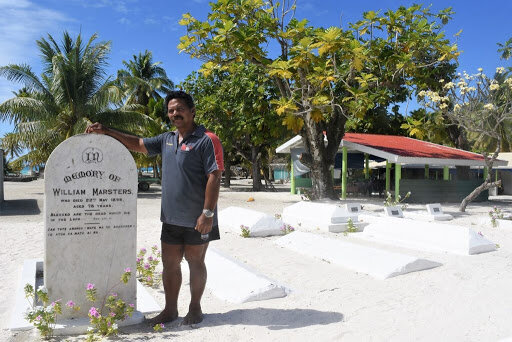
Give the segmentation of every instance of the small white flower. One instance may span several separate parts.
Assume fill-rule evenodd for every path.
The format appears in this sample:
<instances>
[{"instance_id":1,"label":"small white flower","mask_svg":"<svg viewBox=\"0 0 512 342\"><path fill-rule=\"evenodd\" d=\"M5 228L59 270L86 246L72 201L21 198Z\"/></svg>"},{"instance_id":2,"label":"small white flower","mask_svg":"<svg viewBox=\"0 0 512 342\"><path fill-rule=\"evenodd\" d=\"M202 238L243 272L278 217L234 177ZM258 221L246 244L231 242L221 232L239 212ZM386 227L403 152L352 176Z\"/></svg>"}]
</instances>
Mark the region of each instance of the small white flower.
<instances>
[{"instance_id":1,"label":"small white flower","mask_svg":"<svg viewBox=\"0 0 512 342\"><path fill-rule=\"evenodd\" d=\"M418 95L418 96L423 97L426 95L426 92L423 90L419 92Z\"/></svg>"},{"instance_id":2,"label":"small white flower","mask_svg":"<svg viewBox=\"0 0 512 342\"><path fill-rule=\"evenodd\" d=\"M478 68L477 70L481 73L483 70L483 68Z\"/></svg>"},{"instance_id":3,"label":"small white flower","mask_svg":"<svg viewBox=\"0 0 512 342\"><path fill-rule=\"evenodd\" d=\"M494 105L490 103L489 103L485 105L484 104L484 109L488 110L492 110L495 109Z\"/></svg>"},{"instance_id":4,"label":"small white flower","mask_svg":"<svg viewBox=\"0 0 512 342\"><path fill-rule=\"evenodd\" d=\"M454 109L454 111L457 111L461 109L461 106L459 104L455 104Z\"/></svg>"},{"instance_id":5,"label":"small white flower","mask_svg":"<svg viewBox=\"0 0 512 342\"><path fill-rule=\"evenodd\" d=\"M489 87L491 91L499 89L499 85L495 83L491 83Z\"/></svg>"},{"instance_id":6,"label":"small white flower","mask_svg":"<svg viewBox=\"0 0 512 342\"><path fill-rule=\"evenodd\" d=\"M37 291L40 291L44 293L48 293L48 291L46 287L42 285L40 286L39 286Z\"/></svg>"},{"instance_id":7,"label":"small white flower","mask_svg":"<svg viewBox=\"0 0 512 342\"><path fill-rule=\"evenodd\" d=\"M500 74L504 72L505 72L505 68L503 67L497 67L496 69L496 73Z\"/></svg>"},{"instance_id":8,"label":"small white flower","mask_svg":"<svg viewBox=\"0 0 512 342\"><path fill-rule=\"evenodd\" d=\"M52 313L54 309L52 306L47 306L49 307L46 307L44 311L48 313Z\"/></svg>"},{"instance_id":9,"label":"small white flower","mask_svg":"<svg viewBox=\"0 0 512 342\"><path fill-rule=\"evenodd\" d=\"M454 87L454 83L453 82L450 82L446 83L443 87L443 88L448 89L450 89Z\"/></svg>"},{"instance_id":10,"label":"small white flower","mask_svg":"<svg viewBox=\"0 0 512 342\"><path fill-rule=\"evenodd\" d=\"M94 331L94 328L93 327L89 327L88 326L87 331L90 332Z\"/></svg>"},{"instance_id":11,"label":"small white flower","mask_svg":"<svg viewBox=\"0 0 512 342\"><path fill-rule=\"evenodd\" d=\"M440 79L439 82L442 83L446 80L443 79Z\"/></svg>"},{"instance_id":12,"label":"small white flower","mask_svg":"<svg viewBox=\"0 0 512 342\"><path fill-rule=\"evenodd\" d=\"M117 330L118 328L118 327L117 323L113 323L115 324L112 324L112 328L113 330Z\"/></svg>"},{"instance_id":13,"label":"small white flower","mask_svg":"<svg viewBox=\"0 0 512 342\"><path fill-rule=\"evenodd\" d=\"M441 103L439 106L440 109L444 109L448 107L448 104L444 103Z\"/></svg>"}]
</instances>

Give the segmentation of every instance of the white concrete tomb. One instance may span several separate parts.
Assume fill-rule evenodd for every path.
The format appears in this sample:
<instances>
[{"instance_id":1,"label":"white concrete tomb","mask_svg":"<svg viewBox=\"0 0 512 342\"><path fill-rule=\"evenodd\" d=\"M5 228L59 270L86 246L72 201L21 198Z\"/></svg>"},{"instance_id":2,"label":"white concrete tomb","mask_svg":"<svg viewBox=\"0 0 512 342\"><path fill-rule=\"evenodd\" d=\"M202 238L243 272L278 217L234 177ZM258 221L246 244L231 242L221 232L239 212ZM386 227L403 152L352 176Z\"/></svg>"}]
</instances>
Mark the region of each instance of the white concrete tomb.
<instances>
[{"instance_id":1,"label":"white concrete tomb","mask_svg":"<svg viewBox=\"0 0 512 342\"><path fill-rule=\"evenodd\" d=\"M432 203L430 204L426 204L427 211L434 219L435 220L441 221L452 220L453 216L449 214L444 213L440 203Z\"/></svg>"},{"instance_id":2,"label":"white concrete tomb","mask_svg":"<svg viewBox=\"0 0 512 342\"><path fill-rule=\"evenodd\" d=\"M352 235L355 237L373 241L383 243L414 249L423 250L433 252L446 252L465 255L477 254L496 250L496 244L486 239L479 234L466 227L442 223L419 221L405 218L383 217L378 218L368 215L361 215L362 220L369 223L365 228L363 233Z\"/></svg>"},{"instance_id":3,"label":"white concrete tomb","mask_svg":"<svg viewBox=\"0 0 512 342\"><path fill-rule=\"evenodd\" d=\"M284 297L290 292L290 290L265 276L261 274L235 259L224 254L214 248L209 248L206 254L205 262L208 270L208 280L206 284L207 288L217 297L232 303L242 303Z\"/></svg>"},{"instance_id":4,"label":"white concrete tomb","mask_svg":"<svg viewBox=\"0 0 512 342\"><path fill-rule=\"evenodd\" d=\"M362 226L358 221L358 215L346 211L346 209L331 203L327 203L302 201L286 207L283 210L282 218L283 222L290 225L299 230L318 230L336 233L345 231L348 227L348 222L350 218L355 226L360 230Z\"/></svg>"},{"instance_id":5,"label":"white concrete tomb","mask_svg":"<svg viewBox=\"0 0 512 342\"><path fill-rule=\"evenodd\" d=\"M136 224L137 170L132 156L120 142L106 135L83 134L71 137L60 144L51 154L46 164L45 179L45 208L44 212L45 228L44 281L51 300L61 299L64 303L71 299L83 309L75 313L71 310L63 309L62 319L87 317L87 308L100 306L105 296L115 291L125 302L136 304L137 295L135 274L136 268ZM97 302L89 303L84 295L88 283L94 284L97 291ZM120 284L120 279L126 268L131 268L132 276L128 284Z\"/></svg>"},{"instance_id":6,"label":"white concrete tomb","mask_svg":"<svg viewBox=\"0 0 512 342\"><path fill-rule=\"evenodd\" d=\"M284 225L282 220L264 213L249 209L237 207L229 207L218 212L218 218L219 226L223 229L227 228L236 233L241 235L241 225L246 226L250 233L249 236L254 237L260 237L284 234L283 227Z\"/></svg>"},{"instance_id":7,"label":"white concrete tomb","mask_svg":"<svg viewBox=\"0 0 512 342\"><path fill-rule=\"evenodd\" d=\"M294 232L281 237L273 242L278 245L308 256L323 260L333 263L354 271L364 273L379 279L385 279L407 273L417 271L433 268L441 265L440 263L403 254L391 252L347 242L335 239L322 237L317 234L301 232Z\"/></svg>"},{"instance_id":8,"label":"white concrete tomb","mask_svg":"<svg viewBox=\"0 0 512 342\"><path fill-rule=\"evenodd\" d=\"M448 221L453 219L453 216L449 214L445 214L442 209L441 205L437 203L432 204L426 204L427 212L413 212L405 211L403 214L405 218L417 220L428 221Z\"/></svg>"}]
</instances>

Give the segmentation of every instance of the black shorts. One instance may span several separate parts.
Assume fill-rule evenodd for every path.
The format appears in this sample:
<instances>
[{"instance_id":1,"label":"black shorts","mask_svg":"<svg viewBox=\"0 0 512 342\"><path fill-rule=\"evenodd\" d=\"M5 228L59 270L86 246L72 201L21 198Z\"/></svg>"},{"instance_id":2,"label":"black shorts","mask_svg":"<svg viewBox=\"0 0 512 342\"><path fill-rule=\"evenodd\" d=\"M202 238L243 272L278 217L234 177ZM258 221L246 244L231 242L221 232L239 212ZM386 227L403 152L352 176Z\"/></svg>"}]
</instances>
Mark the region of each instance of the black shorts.
<instances>
[{"instance_id":1,"label":"black shorts","mask_svg":"<svg viewBox=\"0 0 512 342\"><path fill-rule=\"evenodd\" d=\"M185 227L164 223L162 223L161 241L167 244L176 245L198 245L206 243L213 240L219 240L220 236L218 226L214 226L208 234L208 238L203 240L201 237L201 233L193 228Z\"/></svg>"}]
</instances>

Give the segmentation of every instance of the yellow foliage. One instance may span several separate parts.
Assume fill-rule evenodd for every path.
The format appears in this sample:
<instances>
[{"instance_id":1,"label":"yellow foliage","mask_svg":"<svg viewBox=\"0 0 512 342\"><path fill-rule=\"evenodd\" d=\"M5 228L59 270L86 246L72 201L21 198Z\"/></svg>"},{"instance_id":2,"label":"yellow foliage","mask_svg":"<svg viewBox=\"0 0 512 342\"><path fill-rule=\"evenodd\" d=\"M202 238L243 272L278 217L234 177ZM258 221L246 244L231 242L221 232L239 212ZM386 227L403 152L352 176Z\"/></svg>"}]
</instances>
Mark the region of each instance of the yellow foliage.
<instances>
[{"instance_id":1,"label":"yellow foliage","mask_svg":"<svg viewBox=\"0 0 512 342\"><path fill-rule=\"evenodd\" d=\"M203 64L199 71L201 73L206 77L208 77L213 71L216 67L216 64L210 61L204 64Z\"/></svg>"},{"instance_id":2,"label":"yellow foliage","mask_svg":"<svg viewBox=\"0 0 512 342\"><path fill-rule=\"evenodd\" d=\"M330 99L326 96L322 95L321 96L317 96L313 97L312 102L313 105L325 105L330 103Z\"/></svg>"},{"instance_id":3,"label":"yellow foliage","mask_svg":"<svg viewBox=\"0 0 512 342\"><path fill-rule=\"evenodd\" d=\"M314 108L311 112L311 118L317 123L323 120L323 115L321 111L317 108Z\"/></svg>"},{"instance_id":4,"label":"yellow foliage","mask_svg":"<svg viewBox=\"0 0 512 342\"><path fill-rule=\"evenodd\" d=\"M303 119L292 114L288 114L283 120L283 125L286 125L288 129L294 131L292 132L298 133L302 128L304 124L304 123Z\"/></svg>"}]
</instances>

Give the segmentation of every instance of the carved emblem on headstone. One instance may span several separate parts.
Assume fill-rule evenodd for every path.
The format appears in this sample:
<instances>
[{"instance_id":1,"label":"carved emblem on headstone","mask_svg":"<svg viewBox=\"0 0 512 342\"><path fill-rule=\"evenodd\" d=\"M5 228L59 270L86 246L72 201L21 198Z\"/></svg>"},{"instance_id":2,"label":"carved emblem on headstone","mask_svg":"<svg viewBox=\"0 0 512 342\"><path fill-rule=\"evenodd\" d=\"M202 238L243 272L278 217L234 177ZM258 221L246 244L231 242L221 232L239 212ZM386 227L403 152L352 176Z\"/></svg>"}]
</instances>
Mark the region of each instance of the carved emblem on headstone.
<instances>
[{"instance_id":1,"label":"carved emblem on headstone","mask_svg":"<svg viewBox=\"0 0 512 342\"><path fill-rule=\"evenodd\" d=\"M102 151L97 148L91 147L86 149L85 149L82 154L82 158L83 162L88 164L91 163L98 163L102 161L103 159L103 155Z\"/></svg>"}]
</instances>

